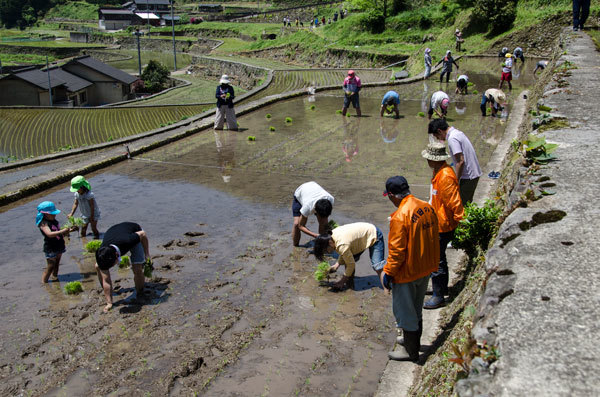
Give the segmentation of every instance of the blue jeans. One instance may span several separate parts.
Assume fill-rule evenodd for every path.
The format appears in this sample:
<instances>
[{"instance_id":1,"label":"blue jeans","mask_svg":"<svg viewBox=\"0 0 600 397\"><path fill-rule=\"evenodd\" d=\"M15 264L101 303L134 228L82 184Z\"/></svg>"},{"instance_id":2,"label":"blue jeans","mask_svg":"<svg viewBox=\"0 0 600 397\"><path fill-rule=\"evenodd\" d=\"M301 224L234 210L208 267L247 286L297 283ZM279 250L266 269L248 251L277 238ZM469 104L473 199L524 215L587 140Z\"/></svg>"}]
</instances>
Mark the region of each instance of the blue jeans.
<instances>
[{"instance_id":1,"label":"blue jeans","mask_svg":"<svg viewBox=\"0 0 600 397\"><path fill-rule=\"evenodd\" d=\"M449 283L448 267L446 255L446 249L448 244L452 239L455 230L443 233L439 233L440 259L438 270L431 275L432 279L433 295L443 297L444 295L448 295L448 281Z\"/></svg>"},{"instance_id":2,"label":"blue jeans","mask_svg":"<svg viewBox=\"0 0 600 397\"><path fill-rule=\"evenodd\" d=\"M398 284L392 283L392 305L393 313L398 327L410 332L419 330L419 322L422 321L422 313L423 303L429 279L429 275L411 282Z\"/></svg>"},{"instance_id":3,"label":"blue jeans","mask_svg":"<svg viewBox=\"0 0 600 397\"><path fill-rule=\"evenodd\" d=\"M385 241L382 233L380 229L376 227L377 233L377 240L373 246L369 247L369 253L373 270L378 271L382 270L386 263L385 256Z\"/></svg>"},{"instance_id":4,"label":"blue jeans","mask_svg":"<svg viewBox=\"0 0 600 397\"><path fill-rule=\"evenodd\" d=\"M590 0L573 0L573 28L579 28L583 29L585 23L589 15L590 4Z\"/></svg>"}]
</instances>

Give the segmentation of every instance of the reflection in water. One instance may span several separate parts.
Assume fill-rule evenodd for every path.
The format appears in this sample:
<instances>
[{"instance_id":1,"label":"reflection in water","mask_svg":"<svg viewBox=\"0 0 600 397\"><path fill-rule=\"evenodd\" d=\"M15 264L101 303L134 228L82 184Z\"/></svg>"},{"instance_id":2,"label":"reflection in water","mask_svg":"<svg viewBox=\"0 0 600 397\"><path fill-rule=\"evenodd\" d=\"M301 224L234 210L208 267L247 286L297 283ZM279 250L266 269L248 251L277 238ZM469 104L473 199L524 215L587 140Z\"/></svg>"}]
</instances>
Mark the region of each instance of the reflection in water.
<instances>
[{"instance_id":1,"label":"reflection in water","mask_svg":"<svg viewBox=\"0 0 600 397\"><path fill-rule=\"evenodd\" d=\"M458 115L464 115L467 109L467 103L462 99L458 99L455 105L455 110Z\"/></svg>"},{"instance_id":2,"label":"reflection in water","mask_svg":"<svg viewBox=\"0 0 600 397\"><path fill-rule=\"evenodd\" d=\"M428 85L426 81L424 81L423 84L423 92L421 98L421 109L424 113L428 112L428 103L429 93L429 89Z\"/></svg>"},{"instance_id":3,"label":"reflection in water","mask_svg":"<svg viewBox=\"0 0 600 397\"><path fill-rule=\"evenodd\" d=\"M360 124L361 117L357 117L352 121L348 121L346 117L342 117L343 123L344 135L342 145L342 150L345 155L345 159L347 162L351 162L353 157L358 154L358 135Z\"/></svg>"},{"instance_id":4,"label":"reflection in water","mask_svg":"<svg viewBox=\"0 0 600 397\"><path fill-rule=\"evenodd\" d=\"M384 118L380 120L380 133L384 143L394 143L399 135L399 119L394 119Z\"/></svg>"},{"instance_id":5,"label":"reflection in water","mask_svg":"<svg viewBox=\"0 0 600 397\"><path fill-rule=\"evenodd\" d=\"M236 131L224 130L214 130L216 149L217 147L218 166L221 172L223 182L228 183L230 180L232 171L235 166L235 149L237 137Z\"/></svg>"}]
</instances>

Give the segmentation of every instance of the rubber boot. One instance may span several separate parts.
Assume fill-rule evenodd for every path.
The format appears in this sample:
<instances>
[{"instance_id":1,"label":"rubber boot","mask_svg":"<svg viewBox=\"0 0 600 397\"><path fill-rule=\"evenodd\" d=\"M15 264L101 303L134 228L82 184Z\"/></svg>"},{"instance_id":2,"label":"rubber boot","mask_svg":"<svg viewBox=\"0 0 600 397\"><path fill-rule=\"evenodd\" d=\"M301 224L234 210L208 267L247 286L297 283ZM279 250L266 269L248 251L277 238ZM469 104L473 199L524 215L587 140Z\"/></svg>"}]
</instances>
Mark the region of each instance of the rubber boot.
<instances>
[{"instance_id":1,"label":"rubber boot","mask_svg":"<svg viewBox=\"0 0 600 397\"><path fill-rule=\"evenodd\" d=\"M418 347L420 352L421 345L420 344L420 340L422 335L423 327L423 321L421 320L420 319L418 327L419 325L419 327L417 331L419 343ZM396 340L397 344L402 345L404 345L404 336L402 336L398 335Z\"/></svg>"},{"instance_id":2,"label":"rubber boot","mask_svg":"<svg viewBox=\"0 0 600 397\"><path fill-rule=\"evenodd\" d=\"M419 355L419 350L420 340L418 331L411 331L403 330L404 336L404 346L402 346L397 350L388 352L389 359L397 361L410 361L414 362L418 361Z\"/></svg>"}]
</instances>

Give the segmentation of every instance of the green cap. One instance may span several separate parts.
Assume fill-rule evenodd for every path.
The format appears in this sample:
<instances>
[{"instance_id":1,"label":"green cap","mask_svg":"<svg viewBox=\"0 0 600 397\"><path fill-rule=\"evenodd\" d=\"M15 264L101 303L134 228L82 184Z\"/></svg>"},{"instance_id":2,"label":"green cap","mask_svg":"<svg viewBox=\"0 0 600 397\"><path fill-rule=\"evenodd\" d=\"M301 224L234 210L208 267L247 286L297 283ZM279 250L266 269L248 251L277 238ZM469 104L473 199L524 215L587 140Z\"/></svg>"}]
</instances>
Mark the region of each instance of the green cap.
<instances>
[{"instance_id":1,"label":"green cap","mask_svg":"<svg viewBox=\"0 0 600 397\"><path fill-rule=\"evenodd\" d=\"M70 191L73 192L77 192L82 186L86 188L89 192L91 189L91 187L89 183L84 177L79 175L73 178L72 177Z\"/></svg>"}]
</instances>

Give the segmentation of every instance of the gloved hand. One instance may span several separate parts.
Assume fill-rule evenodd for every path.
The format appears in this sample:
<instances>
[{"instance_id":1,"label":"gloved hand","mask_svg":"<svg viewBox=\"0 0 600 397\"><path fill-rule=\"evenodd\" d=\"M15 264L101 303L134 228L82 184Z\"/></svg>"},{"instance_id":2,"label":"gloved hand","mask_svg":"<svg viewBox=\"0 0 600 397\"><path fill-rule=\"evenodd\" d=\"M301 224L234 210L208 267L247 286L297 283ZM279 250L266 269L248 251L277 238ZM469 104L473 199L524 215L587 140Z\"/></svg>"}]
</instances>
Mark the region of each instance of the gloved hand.
<instances>
[{"instance_id":1,"label":"gloved hand","mask_svg":"<svg viewBox=\"0 0 600 397\"><path fill-rule=\"evenodd\" d=\"M382 280L384 288L391 290L392 277L387 274L384 271Z\"/></svg>"}]
</instances>

